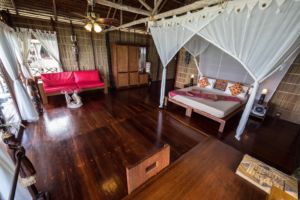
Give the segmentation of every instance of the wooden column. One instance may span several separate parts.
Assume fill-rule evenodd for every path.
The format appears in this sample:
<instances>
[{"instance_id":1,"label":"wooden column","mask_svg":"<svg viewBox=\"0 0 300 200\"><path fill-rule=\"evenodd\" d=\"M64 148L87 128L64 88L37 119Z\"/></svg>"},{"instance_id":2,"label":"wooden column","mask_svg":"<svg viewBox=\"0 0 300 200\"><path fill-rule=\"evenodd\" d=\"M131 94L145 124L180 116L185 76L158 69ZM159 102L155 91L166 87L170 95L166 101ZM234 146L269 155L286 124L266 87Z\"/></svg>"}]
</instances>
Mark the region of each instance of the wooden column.
<instances>
[{"instance_id":1,"label":"wooden column","mask_svg":"<svg viewBox=\"0 0 300 200\"><path fill-rule=\"evenodd\" d=\"M94 66L95 71L97 69L96 62L95 50L94 43L93 35L93 31L92 30L90 34L91 38L91 43L93 56Z\"/></svg>"},{"instance_id":2,"label":"wooden column","mask_svg":"<svg viewBox=\"0 0 300 200\"><path fill-rule=\"evenodd\" d=\"M115 89L115 84L113 76L112 64L111 59L111 52L110 39L109 34L107 31L105 34L106 45L107 53L108 62L108 66L109 72L108 70L109 75L110 87L111 89Z\"/></svg>"}]
</instances>

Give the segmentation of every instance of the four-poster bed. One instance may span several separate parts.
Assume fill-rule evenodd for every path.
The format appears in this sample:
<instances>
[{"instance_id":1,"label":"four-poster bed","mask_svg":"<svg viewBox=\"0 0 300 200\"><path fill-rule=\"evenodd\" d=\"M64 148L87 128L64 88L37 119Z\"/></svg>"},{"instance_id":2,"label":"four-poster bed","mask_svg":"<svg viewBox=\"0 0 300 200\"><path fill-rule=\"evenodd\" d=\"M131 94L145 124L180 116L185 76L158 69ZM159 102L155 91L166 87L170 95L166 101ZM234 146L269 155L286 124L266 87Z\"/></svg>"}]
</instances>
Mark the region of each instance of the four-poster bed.
<instances>
[{"instance_id":1,"label":"four-poster bed","mask_svg":"<svg viewBox=\"0 0 300 200\"><path fill-rule=\"evenodd\" d=\"M191 118L192 112L197 113L203 116L220 123L218 130L220 137L223 132L227 121L241 111L244 107L248 97L242 98L236 98L230 95L226 95L225 92L219 91L216 89L211 89L201 88L198 86L195 86L182 89L169 92L168 96L165 97L164 102L164 106L167 106L168 102L173 103L186 109L185 115ZM199 91L203 94L208 95L218 96L223 98L227 98L229 99L212 100L205 97L194 96L193 94L189 95L185 95L184 93L188 93L192 91ZM182 94L175 94L179 91Z\"/></svg>"},{"instance_id":2,"label":"four-poster bed","mask_svg":"<svg viewBox=\"0 0 300 200\"><path fill-rule=\"evenodd\" d=\"M277 71L289 67L298 54L300 49L300 25L299 21L300 15L299 11L300 7L299 1L295 0L290 1L280 0L241 0L228 2L225 7L217 6L207 7L201 10L181 16L175 16L172 18L149 22L148 26L150 30L159 55L163 64L163 68L160 98L160 107L162 108L164 103L166 76L166 66L179 50L184 47L188 51L196 58L203 53L208 45L207 43L214 45L238 61L251 77L253 79L252 86L252 91L247 102L236 133L236 139L240 140L240 138L243 133L257 93L262 82L271 76Z\"/></svg>"}]
</instances>

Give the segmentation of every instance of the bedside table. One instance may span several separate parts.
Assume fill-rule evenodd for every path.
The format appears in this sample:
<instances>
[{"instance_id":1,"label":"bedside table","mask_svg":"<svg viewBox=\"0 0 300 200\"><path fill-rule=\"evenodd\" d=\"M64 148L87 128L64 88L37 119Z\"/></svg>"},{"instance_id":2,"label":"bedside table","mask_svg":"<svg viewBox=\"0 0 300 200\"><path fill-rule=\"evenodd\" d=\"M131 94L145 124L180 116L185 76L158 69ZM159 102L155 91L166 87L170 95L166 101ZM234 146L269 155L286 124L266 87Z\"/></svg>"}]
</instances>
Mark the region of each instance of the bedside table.
<instances>
[{"instance_id":1,"label":"bedside table","mask_svg":"<svg viewBox=\"0 0 300 200\"><path fill-rule=\"evenodd\" d=\"M263 104L258 104L258 101L256 100L252 108L250 115L253 119L254 118L264 121L265 118L267 114L268 108L268 104L267 102L263 102Z\"/></svg>"}]
</instances>

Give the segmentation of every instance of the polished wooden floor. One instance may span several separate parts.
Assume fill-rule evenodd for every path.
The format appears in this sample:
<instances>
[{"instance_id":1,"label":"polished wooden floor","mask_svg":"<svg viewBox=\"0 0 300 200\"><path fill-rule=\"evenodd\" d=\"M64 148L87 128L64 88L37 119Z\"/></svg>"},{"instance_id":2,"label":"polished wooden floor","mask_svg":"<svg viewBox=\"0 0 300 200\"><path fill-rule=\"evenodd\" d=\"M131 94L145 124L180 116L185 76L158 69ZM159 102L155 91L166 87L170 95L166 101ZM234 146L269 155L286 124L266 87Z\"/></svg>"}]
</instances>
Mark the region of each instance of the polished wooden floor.
<instances>
[{"instance_id":1,"label":"polished wooden floor","mask_svg":"<svg viewBox=\"0 0 300 200\"><path fill-rule=\"evenodd\" d=\"M159 148L166 142L171 146L171 163L208 137L200 131L181 124L177 119L153 106L145 103L138 98L140 92L123 91L111 96L105 96L98 91L98 95L92 92L82 95L84 104L82 108L75 110L66 109L63 97L56 97L51 99L44 115L38 123L28 127L23 139L28 155L32 160L38 172L38 185L41 190L49 191L53 199L121 199L127 195L125 166L134 164Z\"/></svg>"},{"instance_id":2,"label":"polished wooden floor","mask_svg":"<svg viewBox=\"0 0 300 200\"><path fill-rule=\"evenodd\" d=\"M138 196L132 196L133 199L170 199L174 195L175 199L208 199L209 194L214 194L213 199L240 199L246 195L248 199L263 199L265 194L236 176L234 172L244 153L248 153L284 171L289 173L295 169L299 160L299 152L296 144L299 140L299 126L280 120L268 119L263 124L254 122L249 123L245 134L240 143L234 139L234 129L238 120L238 116L230 122L221 141L215 138L217 131L217 124L196 114L190 118L184 116L184 110L176 106L169 106L166 111L157 109L159 93L159 85L154 84L150 87L118 91L106 96L100 91L81 94L85 106L76 110L66 109L63 96L50 98L50 104L46 106L44 115L38 123L29 125L22 139L28 154L38 170L37 178L39 189L50 192L53 199L97 199L101 200L120 199L127 195L126 188L125 166L134 163L150 154L166 142L171 146L171 165L162 176ZM173 189L173 193L165 196L168 191L158 189L161 184ZM181 177L174 182L176 176ZM181 183L177 182L185 177ZM184 197L180 198L181 193ZM213 171L217 173L209 173Z\"/></svg>"}]
</instances>

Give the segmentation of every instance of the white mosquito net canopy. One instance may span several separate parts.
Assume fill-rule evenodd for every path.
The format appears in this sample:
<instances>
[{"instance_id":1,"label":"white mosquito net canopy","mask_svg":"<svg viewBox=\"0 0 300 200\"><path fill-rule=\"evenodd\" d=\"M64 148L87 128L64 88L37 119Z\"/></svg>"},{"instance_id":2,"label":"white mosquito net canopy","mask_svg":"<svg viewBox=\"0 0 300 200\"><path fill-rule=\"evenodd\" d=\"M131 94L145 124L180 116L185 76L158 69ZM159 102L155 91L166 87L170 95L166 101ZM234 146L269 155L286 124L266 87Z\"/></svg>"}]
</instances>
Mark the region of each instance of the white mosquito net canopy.
<instances>
[{"instance_id":1,"label":"white mosquito net canopy","mask_svg":"<svg viewBox=\"0 0 300 200\"><path fill-rule=\"evenodd\" d=\"M199 11L192 13L189 12L185 15L148 23L151 33L163 66L160 100L160 107L162 107L165 93L166 73L166 66L179 50L183 47L196 58L211 44L217 47L238 61L241 65L248 73L250 77L254 80L252 84L253 88L238 126L235 137L239 140L244 130L256 96L260 83L262 82L278 70L288 66L299 52L300 46L300 0L236 0L230 1L225 5L219 6L207 7Z\"/></svg>"}]
</instances>

